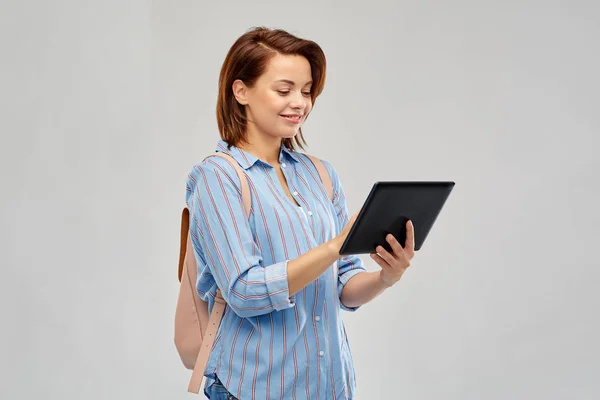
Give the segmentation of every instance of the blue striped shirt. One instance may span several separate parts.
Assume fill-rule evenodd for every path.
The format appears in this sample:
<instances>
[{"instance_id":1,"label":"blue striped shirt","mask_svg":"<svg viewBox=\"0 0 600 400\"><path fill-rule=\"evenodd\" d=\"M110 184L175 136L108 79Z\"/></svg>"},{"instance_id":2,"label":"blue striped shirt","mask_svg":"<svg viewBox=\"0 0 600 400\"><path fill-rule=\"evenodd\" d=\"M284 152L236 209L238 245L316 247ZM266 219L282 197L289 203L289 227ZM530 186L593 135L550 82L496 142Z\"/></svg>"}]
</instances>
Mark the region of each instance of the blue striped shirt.
<instances>
[{"instance_id":1,"label":"blue striped shirt","mask_svg":"<svg viewBox=\"0 0 600 400\"><path fill-rule=\"evenodd\" d=\"M194 166L188 177L186 200L190 213L190 232L198 266L197 293L213 308L217 285L228 305L224 314L205 372L208 386L218 376L229 392L241 400L284 399L348 399L354 397L355 379L352 357L340 310L355 311L340 303L341 291L350 278L366 269L358 256L342 256L314 281L294 295L290 297L287 276L287 263L337 235L349 220L344 191L336 171L329 162L322 160L332 180L334 191L333 202L327 192L314 165L306 155L281 146L279 161L290 191L300 205L294 203L285 193L274 167L233 145L229 150L226 141L218 140L216 151L232 155L247 175L252 200L250 216L247 220L241 197L240 181L234 168L222 157L211 157Z\"/></svg>"}]
</instances>

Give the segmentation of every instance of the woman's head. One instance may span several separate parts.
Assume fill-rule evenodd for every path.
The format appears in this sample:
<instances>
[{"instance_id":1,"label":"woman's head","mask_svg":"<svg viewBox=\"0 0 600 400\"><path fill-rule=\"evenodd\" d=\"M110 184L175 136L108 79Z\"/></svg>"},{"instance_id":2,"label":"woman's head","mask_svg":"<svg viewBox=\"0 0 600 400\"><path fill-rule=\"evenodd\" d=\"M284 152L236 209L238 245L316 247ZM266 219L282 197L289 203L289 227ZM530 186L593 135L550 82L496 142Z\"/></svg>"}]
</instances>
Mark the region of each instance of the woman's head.
<instances>
[{"instance_id":1,"label":"woman's head","mask_svg":"<svg viewBox=\"0 0 600 400\"><path fill-rule=\"evenodd\" d=\"M326 58L321 48L315 42L299 38L283 30L273 30L265 28L254 28L243 35L233 44L226 57L220 73L217 107L217 122L222 139L231 144L236 145L246 139L247 130L249 125L261 133L282 139L284 145L290 149L303 148L303 139L301 126L324 87L326 71Z\"/></svg>"}]
</instances>

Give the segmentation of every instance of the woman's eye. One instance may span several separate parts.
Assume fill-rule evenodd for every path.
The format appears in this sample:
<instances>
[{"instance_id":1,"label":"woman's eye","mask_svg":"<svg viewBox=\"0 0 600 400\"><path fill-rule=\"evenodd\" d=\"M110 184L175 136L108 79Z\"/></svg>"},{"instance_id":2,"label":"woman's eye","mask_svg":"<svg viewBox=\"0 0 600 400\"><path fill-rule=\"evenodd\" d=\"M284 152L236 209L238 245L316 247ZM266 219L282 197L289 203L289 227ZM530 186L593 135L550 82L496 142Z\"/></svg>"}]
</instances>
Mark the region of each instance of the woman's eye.
<instances>
[{"instance_id":1,"label":"woman's eye","mask_svg":"<svg viewBox=\"0 0 600 400\"><path fill-rule=\"evenodd\" d=\"M291 92L289 91L277 91L278 93L279 94L283 96L288 94ZM302 92L303 95L308 97L311 96L311 92Z\"/></svg>"}]
</instances>

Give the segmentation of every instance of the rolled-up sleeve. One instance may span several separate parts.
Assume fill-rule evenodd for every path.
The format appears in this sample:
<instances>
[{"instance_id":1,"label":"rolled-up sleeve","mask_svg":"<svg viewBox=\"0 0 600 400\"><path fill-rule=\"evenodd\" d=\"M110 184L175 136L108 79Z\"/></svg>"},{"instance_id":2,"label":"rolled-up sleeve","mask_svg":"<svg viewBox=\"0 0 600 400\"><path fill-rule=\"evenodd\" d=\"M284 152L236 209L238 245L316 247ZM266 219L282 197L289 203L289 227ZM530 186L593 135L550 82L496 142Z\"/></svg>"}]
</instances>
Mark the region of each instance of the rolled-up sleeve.
<instances>
[{"instance_id":1,"label":"rolled-up sleeve","mask_svg":"<svg viewBox=\"0 0 600 400\"><path fill-rule=\"evenodd\" d=\"M187 187L187 204L190 211L190 232L194 246L199 248L196 254L200 254L208 266L225 300L234 312L241 317L253 317L295 306L294 297L289 295L287 270L288 260L264 267L260 249L254 240L242 199L239 178L234 168L225 160L219 157L211 157L194 167L188 176Z\"/></svg>"},{"instance_id":2,"label":"rolled-up sleeve","mask_svg":"<svg viewBox=\"0 0 600 400\"><path fill-rule=\"evenodd\" d=\"M323 162L332 180L333 188L333 204L336 216L336 235L349 223L349 218L344 189L340 179L332 164L323 160ZM344 287L351 278L362 272L366 272L362 259L357 255L348 255L338 259L338 297L340 297L340 307L347 311L355 311L361 306L349 308L344 305L341 301L341 297Z\"/></svg>"}]
</instances>

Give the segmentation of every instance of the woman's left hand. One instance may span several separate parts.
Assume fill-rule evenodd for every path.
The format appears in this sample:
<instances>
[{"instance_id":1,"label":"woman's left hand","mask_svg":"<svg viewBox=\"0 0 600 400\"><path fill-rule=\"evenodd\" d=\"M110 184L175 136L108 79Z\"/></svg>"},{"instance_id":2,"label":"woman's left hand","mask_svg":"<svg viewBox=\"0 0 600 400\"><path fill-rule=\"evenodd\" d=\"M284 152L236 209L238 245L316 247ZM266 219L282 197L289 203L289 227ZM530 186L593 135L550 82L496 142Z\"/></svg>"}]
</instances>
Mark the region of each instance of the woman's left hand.
<instances>
[{"instance_id":1,"label":"woman's left hand","mask_svg":"<svg viewBox=\"0 0 600 400\"><path fill-rule=\"evenodd\" d=\"M414 256L414 228L411 220L406 223L406 239L404 249L392 234L387 234L386 239L392 249L391 253L381 246L376 247L376 253L371 253L371 257L381 267L380 274L381 281L384 287L390 287L400 280L405 270L409 267Z\"/></svg>"}]
</instances>

